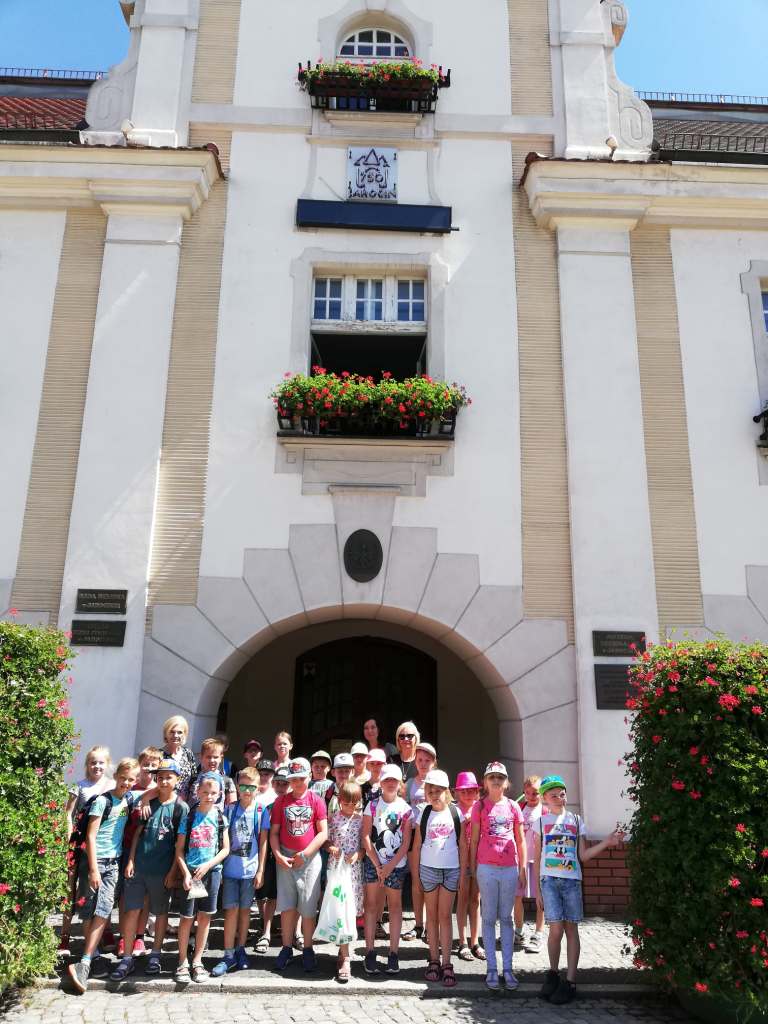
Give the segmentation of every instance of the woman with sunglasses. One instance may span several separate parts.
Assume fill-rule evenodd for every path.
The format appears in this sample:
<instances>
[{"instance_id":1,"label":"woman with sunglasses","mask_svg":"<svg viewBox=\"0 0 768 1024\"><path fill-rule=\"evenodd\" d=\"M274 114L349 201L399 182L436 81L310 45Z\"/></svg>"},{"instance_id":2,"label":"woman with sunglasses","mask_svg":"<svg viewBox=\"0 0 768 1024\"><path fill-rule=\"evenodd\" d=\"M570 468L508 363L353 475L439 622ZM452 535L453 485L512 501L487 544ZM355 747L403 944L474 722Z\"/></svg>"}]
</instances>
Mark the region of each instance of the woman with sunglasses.
<instances>
[{"instance_id":1,"label":"woman with sunglasses","mask_svg":"<svg viewBox=\"0 0 768 1024\"><path fill-rule=\"evenodd\" d=\"M416 776L417 772L416 761L416 748L420 740L420 734L414 722L407 721L398 726L396 734L397 753L392 755L391 762L401 768L403 778L403 782L407 784L408 780Z\"/></svg>"}]
</instances>

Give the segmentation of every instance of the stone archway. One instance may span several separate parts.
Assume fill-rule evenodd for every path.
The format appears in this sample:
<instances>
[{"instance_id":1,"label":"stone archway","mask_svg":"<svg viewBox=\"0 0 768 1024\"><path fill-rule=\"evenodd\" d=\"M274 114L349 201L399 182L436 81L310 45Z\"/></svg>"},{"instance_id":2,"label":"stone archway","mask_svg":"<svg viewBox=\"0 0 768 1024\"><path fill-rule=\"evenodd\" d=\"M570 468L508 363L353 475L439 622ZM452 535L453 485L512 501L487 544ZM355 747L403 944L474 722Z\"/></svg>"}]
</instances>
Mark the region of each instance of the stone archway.
<instances>
[{"instance_id":1,"label":"stone archway","mask_svg":"<svg viewBox=\"0 0 768 1024\"><path fill-rule=\"evenodd\" d=\"M344 573L341 551L356 522L291 526L286 549L247 549L241 578L200 577L196 605L158 605L154 607L151 635L146 639L137 735L139 745L156 735L157 723L177 710L189 717L194 741L214 730L218 706L230 682L251 657L277 637L312 624L341 619L370 619L402 624L443 644L463 661L486 689L499 717L499 752L518 772L558 770L578 779L578 737L575 660L565 621L524 618L521 587L481 584L477 555L437 552L437 531L431 528L390 526L385 530L369 517L365 521L379 535L384 552L383 570L369 583L357 583Z\"/></svg>"}]
</instances>

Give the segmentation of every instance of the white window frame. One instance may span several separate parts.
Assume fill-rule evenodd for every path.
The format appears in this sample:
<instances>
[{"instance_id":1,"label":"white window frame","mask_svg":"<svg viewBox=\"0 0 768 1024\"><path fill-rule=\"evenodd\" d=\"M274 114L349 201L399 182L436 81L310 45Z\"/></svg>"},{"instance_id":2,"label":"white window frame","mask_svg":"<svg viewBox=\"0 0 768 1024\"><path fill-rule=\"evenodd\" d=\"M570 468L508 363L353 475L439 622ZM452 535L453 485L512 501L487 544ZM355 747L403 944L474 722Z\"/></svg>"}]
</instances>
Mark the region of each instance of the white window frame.
<instances>
[{"instance_id":1,"label":"white window frame","mask_svg":"<svg viewBox=\"0 0 768 1024\"><path fill-rule=\"evenodd\" d=\"M415 278L411 277L405 278L398 277L396 281L395 314L398 324L417 323L424 323L427 313L427 304L426 281L422 278ZM424 318L417 320L412 316L414 307L417 303L421 303L424 307ZM414 289L413 285L421 284L424 288L422 297L418 298L414 297ZM403 300L400 296L400 287L405 284L408 284L408 298ZM409 315L407 319L400 319L400 308L402 304L407 306Z\"/></svg>"},{"instance_id":2,"label":"white window frame","mask_svg":"<svg viewBox=\"0 0 768 1024\"><path fill-rule=\"evenodd\" d=\"M363 62L392 61L404 61L413 59L413 47L409 40L400 33L388 28L380 26L363 26L348 34L338 43L337 60L354 60ZM372 33L373 38L371 42L359 40L359 35L368 32ZM374 51L370 54L359 54L359 46L370 47ZM390 43L379 42L379 33L384 33L390 36ZM387 46L391 48L390 54L377 54L377 48ZM404 47L407 52L403 55L396 55L394 51L398 47ZM354 48L352 53L343 53L343 48L350 45Z\"/></svg>"},{"instance_id":3,"label":"white window frame","mask_svg":"<svg viewBox=\"0 0 768 1024\"><path fill-rule=\"evenodd\" d=\"M361 271L357 273L341 275L316 271L313 277L312 289L311 330L338 333L345 330L369 330L374 327L378 330L387 330L393 333L427 333L429 313L429 283L427 277L412 273L377 274ZM314 313L315 280L337 280L342 277L341 319L336 320L325 318L315 318ZM424 320L398 320L398 284L404 281L409 282L409 290L412 294L412 283L418 281L424 283ZM357 282L365 282L368 288L373 281L381 281L383 285L382 320L357 319ZM420 301L412 298L408 302ZM330 289L326 286L326 295Z\"/></svg>"}]
</instances>

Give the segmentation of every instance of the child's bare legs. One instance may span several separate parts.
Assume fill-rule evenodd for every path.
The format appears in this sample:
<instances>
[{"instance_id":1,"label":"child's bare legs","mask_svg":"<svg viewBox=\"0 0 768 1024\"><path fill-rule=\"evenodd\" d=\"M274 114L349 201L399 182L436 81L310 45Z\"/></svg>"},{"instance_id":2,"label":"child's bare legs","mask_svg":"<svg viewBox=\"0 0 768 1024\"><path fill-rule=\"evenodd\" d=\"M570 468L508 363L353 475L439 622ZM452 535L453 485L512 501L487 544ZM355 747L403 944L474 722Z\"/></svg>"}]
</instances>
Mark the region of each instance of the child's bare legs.
<instances>
[{"instance_id":1,"label":"child's bare legs","mask_svg":"<svg viewBox=\"0 0 768 1024\"><path fill-rule=\"evenodd\" d=\"M424 923L425 894L420 882L419 869L420 865L419 856L413 849L408 855L411 878L411 887L414 916L414 927L422 927Z\"/></svg>"},{"instance_id":2,"label":"child's bare legs","mask_svg":"<svg viewBox=\"0 0 768 1024\"><path fill-rule=\"evenodd\" d=\"M152 952L161 952L167 930L168 922L168 914L157 914L155 920L155 927L152 948Z\"/></svg>"},{"instance_id":3,"label":"child's bare legs","mask_svg":"<svg viewBox=\"0 0 768 1024\"><path fill-rule=\"evenodd\" d=\"M439 910L438 901L441 888L437 887L429 892L424 892L424 901L426 912L426 919L428 935L429 957L430 961L434 961L439 963L440 932L439 927Z\"/></svg>"},{"instance_id":4,"label":"child's bare legs","mask_svg":"<svg viewBox=\"0 0 768 1024\"><path fill-rule=\"evenodd\" d=\"M514 909L514 920L515 930L518 932L522 931L524 924L524 904L523 899L520 895L515 898Z\"/></svg>"},{"instance_id":5,"label":"child's bare legs","mask_svg":"<svg viewBox=\"0 0 768 1024\"><path fill-rule=\"evenodd\" d=\"M470 882L468 912L470 936L470 945L473 949L478 943L480 930L481 915L480 908L480 895L476 880L471 877Z\"/></svg>"},{"instance_id":6,"label":"child's bare legs","mask_svg":"<svg viewBox=\"0 0 768 1024\"><path fill-rule=\"evenodd\" d=\"M266 899L259 901L263 923L262 935L271 941L271 932L276 906L276 899Z\"/></svg>"},{"instance_id":7,"label":"child's bare legs","mask_svg":"<svg viewBox=\"0 0 768 1024\"><path fill-rule=\"evenodd\" d=\"M107 923L108 919L103 917L94 915L90 920L83 922L83 929L85 936L85 942L84 955L92 957L94 952L97 950Z\"/></svg>"},{"instance_id":8,"label":"child's bare legs","mask_svg":"<svg viewBox=\"0 0 768 1024\"><path fill-rule=\"evenodd\" d=\"M316 924L316 917L301 917L301 929L304 945L304 949L311 950L313 947L313 937Z\"/></svg>"},{"instance_id":9,"label":"child's bare legs","mask_svg":"<svg viewBox=\"0 0 768 1024\"><path fill-rule=\"evenodd\" d=\"M223 941L225 950L233 949L235 945L236 931L238 924L238 908L227 908L224 912Z\"/></svg>"},{"instance_id":10,"label":"child's bare legs","mask_svg":"<svg viewBox=\"0 0 768 1024\"><path fill-rule=\"evenodd\" d=\"M203 912L198 912L197 919L197 924L195 940L195 947L193 961L193 966L202 965L202 957L205 949L210 928L211 919L211 915Z\"/></svg>"},{"instance_id":11,"label":"child's bare legs","mask_svg":"<svg viewBox=\"0 0 768 1024\"><path fill-rule=\"evenodd\" d=\"M547 946L551 971L558 972L559 966L562 940L565 930L563 922L550 922L549 927Z\"/></svg>"},{"instance_id":12,"label":"child's bare legs","mask_svg":"<svg viewBox=\"0 0 768 1024\"><path fill-rule=\"evenodd\" d=\"M136 927L136 934L143 936L145 933L150 912L148 895L145 896L144 905L139 915ZM126 942L126 955L130 952Z\"/></svg>"},{"instance_id":13,"label":"child's bare legs","mask_svg":"<svg viewBox=\"0 0 768 1024\"><path fill-rule=\"evenodd\" d=\"M137 924L140 918L140 912L136 910L124 911L121 917L120 931L124 941L125 956L131 956L137 932Z\"/></svg>"},{"instance_id":14,"label":"child's bare legs","mask_svg":"<svg viewBox=\"0 0 768 1024\"><path fill-rule=\"evenodd\" d=\"M246 947L250 925L250 907L245 908L240 908L238 912L237 943L238 947Z\"/></svg>"},{"instance_id":15,"label":"child's bare legs","mask_svg":"<svg viewBox=\"0 0 768 1024\"><path fill-rule=\"evenodd\" d=\"M456 894L440 886L437 890L438 895L439 941L442 951L442 963L444 967L451 963L452 943L453 934L452 929L452 914ZM430 927L430 951L432 929ZM436 955L433 959L437 959Z\"/></svg>"},{"instance_id":16,"label":"child's bare legs","mask_svg":"<svg viewBox=\"0 0 768 1024\"><path fill-rule=\"evenodd\" d=\"M402 891L386 888L385 892L389 914L389 944L390 952L398 954L402 927ZM383 899L377 914L376 921L380 919L383 908ZM375 922L374 923L374 935L375 933Z\"/></svg>"},{"instance_id":17,"label":"child's bare legs","mask_svg":"<svg viewBox=\"0 0 768 1024\"><path fill-rule=\"evenodd\" d=\"M364 893L364 930L366 953L374 949L376 925L382 911L385 897L384 888L377 882L365 884ZM393 929L390 921L390 936Z\"/></svg>"},{"instance_id":18,"label":"child's bare legs","mask_svg":"<svg viewBox=\"0 0 768 1024\"><path fill-rule=\"evenodd\" d=\"M460 949L466 945L467 918L469 906L469 894L471 879L465 874L461 880L457 900L457 921L458 941Z\"/></svg>"},{"instance_id":19,"label":"child's bare legs","mask_svg":"<svg viewBox=\"0 0 768 1024\"><path fill-rule=\"evenodd\" d=\"M281 912L281 929L282 943L283 947L291 947L293 943L298 920L298 911L294 909L288 909Z\"/></svg>"},{"instance_id":20,"label":"child's bare legs","mask_svg":"<svg viewBox=\"0 0 768 1024\"><path fill-rule=\"evenodd\" d=\"M580 954L580 939L579 935L578 924L574 922L565 922L564 924L567 946L567 980L575 985Z\"/></svg>"},{"instance_id":21,"label":"child's bare legs","mask_svg":"<svg viewBox=\"0 0 768 1024\"><path fill-rule=\"evenodd\" d=\"M475 878L465 877L461 884L457 900L458 941L460 948L466 945L467 919L469 923L469 930L470 936L469 947L477 946L480 928L480 895Z\"/></svg>"},{"instance_id":22,"label":"child's bare legs","mask_svg":"<svg viewBox=\"0 0 768 1024\"><path fill-rule=\"evenodd\" d=\"M181 917L179 921L178 930L178 957L180 966L187 962L189 940L193 923L193 918Z\"/></svg>"}]
</instances>

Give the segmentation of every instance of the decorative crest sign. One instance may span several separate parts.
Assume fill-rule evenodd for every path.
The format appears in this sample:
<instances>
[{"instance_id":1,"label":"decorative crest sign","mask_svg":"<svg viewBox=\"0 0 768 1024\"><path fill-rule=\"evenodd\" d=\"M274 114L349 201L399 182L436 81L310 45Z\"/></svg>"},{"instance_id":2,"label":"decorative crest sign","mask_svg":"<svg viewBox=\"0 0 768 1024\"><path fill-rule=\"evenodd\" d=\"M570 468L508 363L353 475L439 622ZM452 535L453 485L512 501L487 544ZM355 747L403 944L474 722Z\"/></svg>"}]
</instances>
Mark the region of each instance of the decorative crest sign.
<instances>
[{"instance_id":1,"label":"decorative crest sign","mask_svg":"<svg viewBox=\"0 0 768 1024\"><path fill-rule=\"evenodd\" d=\"M398 156L396 148L350 147L348 151L347 172L347 199L354 200L396 202L398 198Z\"/></svg>"}]
</instances>

